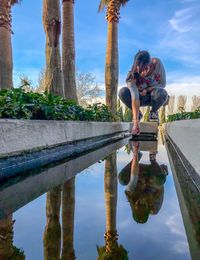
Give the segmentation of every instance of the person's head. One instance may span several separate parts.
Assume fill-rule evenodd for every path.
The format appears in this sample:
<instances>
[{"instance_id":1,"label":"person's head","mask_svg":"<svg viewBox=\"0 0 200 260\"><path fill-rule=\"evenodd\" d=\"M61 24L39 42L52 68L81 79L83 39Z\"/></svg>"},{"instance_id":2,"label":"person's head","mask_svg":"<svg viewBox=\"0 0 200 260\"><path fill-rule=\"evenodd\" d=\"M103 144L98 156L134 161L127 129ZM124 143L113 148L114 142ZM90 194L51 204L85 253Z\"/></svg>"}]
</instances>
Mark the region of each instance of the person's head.
<instances>
[{"instance_id":1,"label":"person's head","mask_svg":"<svg viewBox=\"0 0 200 260\"><path fill-rule=\"evenodd\" d=\"M151 59L150 55L148 51L142 50L144 51L140 51L135 55L133 68L135 72L141 73L142 71L146 70L147 66L150 64L151 60Z\"/></svg>"}]
</instances>

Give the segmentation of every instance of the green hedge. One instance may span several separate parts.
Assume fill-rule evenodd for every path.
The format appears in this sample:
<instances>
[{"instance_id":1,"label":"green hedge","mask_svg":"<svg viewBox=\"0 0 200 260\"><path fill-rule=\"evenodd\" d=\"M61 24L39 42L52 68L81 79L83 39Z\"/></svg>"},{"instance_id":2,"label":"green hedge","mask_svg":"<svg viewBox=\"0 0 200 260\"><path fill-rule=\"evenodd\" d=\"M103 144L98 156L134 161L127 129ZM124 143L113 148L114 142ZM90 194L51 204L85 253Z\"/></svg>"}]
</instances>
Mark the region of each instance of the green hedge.
<instances>
[{"instance_id":1,"label":"green hedge","mask_svg":"<svg viewBox=\"0 0 200 260\"><path fill-rule=\"evenodd\" d=\"M84 108L78 105L73 101L69 101L59 96L54 95L46 93L42 94L31 92L26 92L20 88L15 89L7 90L0 90L0 118L17 119L28 119L51 120L62 120L101 121L112 121L114 120L111 113L107 107L103 104L95 104Z\"/></svg>"},{"instance_id":2,"label":"green hedge","mask_svg":"<svg viewBox=\"0 0 200 260\"><path fill-rule=\"evenodd\" d=\"M200 107L198 108L193 112L186 112L184 111L180 113L178 113L171 115L168 116L167 122L170 122L180 120L196 119L200 118Z\"/></svg>"}]
</instances>

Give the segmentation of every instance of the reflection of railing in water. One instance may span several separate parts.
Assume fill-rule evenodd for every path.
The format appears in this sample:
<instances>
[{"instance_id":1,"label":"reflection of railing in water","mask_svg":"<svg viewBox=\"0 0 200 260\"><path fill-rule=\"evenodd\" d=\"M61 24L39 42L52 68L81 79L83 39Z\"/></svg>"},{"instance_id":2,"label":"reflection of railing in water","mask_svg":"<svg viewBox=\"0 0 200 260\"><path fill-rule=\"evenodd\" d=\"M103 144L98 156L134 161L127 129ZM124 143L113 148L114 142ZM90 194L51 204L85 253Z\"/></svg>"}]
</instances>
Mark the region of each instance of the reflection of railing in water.
<instances>
[{"instance_id":1,"label":"reflection of railing in water","mask_svg":"<svg viewBox=\"0 0 200 260\"><path fill-rule=\"evenodd\" d=\"M183 220L188 240L192 259L199 259L200 253L200 193L198 189L197 182L195 183L193 178L192 167L186 167L184 163L185 163L180 152L176 150L176 148L172 142L168 139L166 139L166 145L171 167L172 169L175 185L178 197L183 218ZM189 169L192 172L188 172Z\"/></svg>"}]
</instances>

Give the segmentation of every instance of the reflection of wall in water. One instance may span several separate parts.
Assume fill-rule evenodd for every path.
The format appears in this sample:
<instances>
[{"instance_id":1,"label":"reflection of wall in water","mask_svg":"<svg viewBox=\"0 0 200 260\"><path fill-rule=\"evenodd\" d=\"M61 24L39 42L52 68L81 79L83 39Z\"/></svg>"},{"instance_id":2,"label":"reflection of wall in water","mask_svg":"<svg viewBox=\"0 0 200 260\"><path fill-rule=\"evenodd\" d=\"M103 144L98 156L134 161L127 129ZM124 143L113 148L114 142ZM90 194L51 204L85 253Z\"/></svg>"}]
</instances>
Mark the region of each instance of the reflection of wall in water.
<instances>
[{"instance_id":1,"label":"reflection of wall in water","mask_svg":"<svg viewBox=\"0 0 200 260\"><path fill-rule=\"evenodd\" d=\"M183 161L181 161L179 156L169 141L166 142L171 166L173 173L175 185L178 196L179 201L183 219L189 244L192 259L199 259L200 253L200 193L188 174L186 168L183 164ZM192 167L189 168L192 170Z\"/></svg>"}]
</instances>

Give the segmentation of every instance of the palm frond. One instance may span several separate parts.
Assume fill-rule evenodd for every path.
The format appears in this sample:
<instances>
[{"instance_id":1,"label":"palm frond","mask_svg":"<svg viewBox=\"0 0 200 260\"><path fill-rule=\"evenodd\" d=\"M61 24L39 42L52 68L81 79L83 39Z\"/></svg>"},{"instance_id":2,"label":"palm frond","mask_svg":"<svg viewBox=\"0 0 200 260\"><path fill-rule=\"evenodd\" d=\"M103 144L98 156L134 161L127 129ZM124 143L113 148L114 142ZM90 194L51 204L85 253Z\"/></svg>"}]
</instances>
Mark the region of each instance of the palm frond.
<instances>
[{"instance_id":1,"label":"palm frond","mask_svg":"<svg viewBox=\"0 0 200 260\"><path fill-rule=\"evenodd\" d=\"M129 0L120 0L121 4L121 6L125 6Z\"/></svg>"},{"instance_id":2,"label":"palm frond","mask_svg":"<svg viewBox=\"0 0 200 260\"><path fill-rule=\"evenodd\" d=\"M17 4L22 2L22 0L11 0L11 5Z\"/></svg>"},{"instance_id":3,"label":"palm frond","mask_svg":"<svg viewBox=\"0 0 200 260\"><path fill-rule=\"evenodd\" d=\"M102 11L102 9L103 11L105 7L109 4L110 0L101 0L98 8L98 12Z\"/></svg>"}]
</instances>

